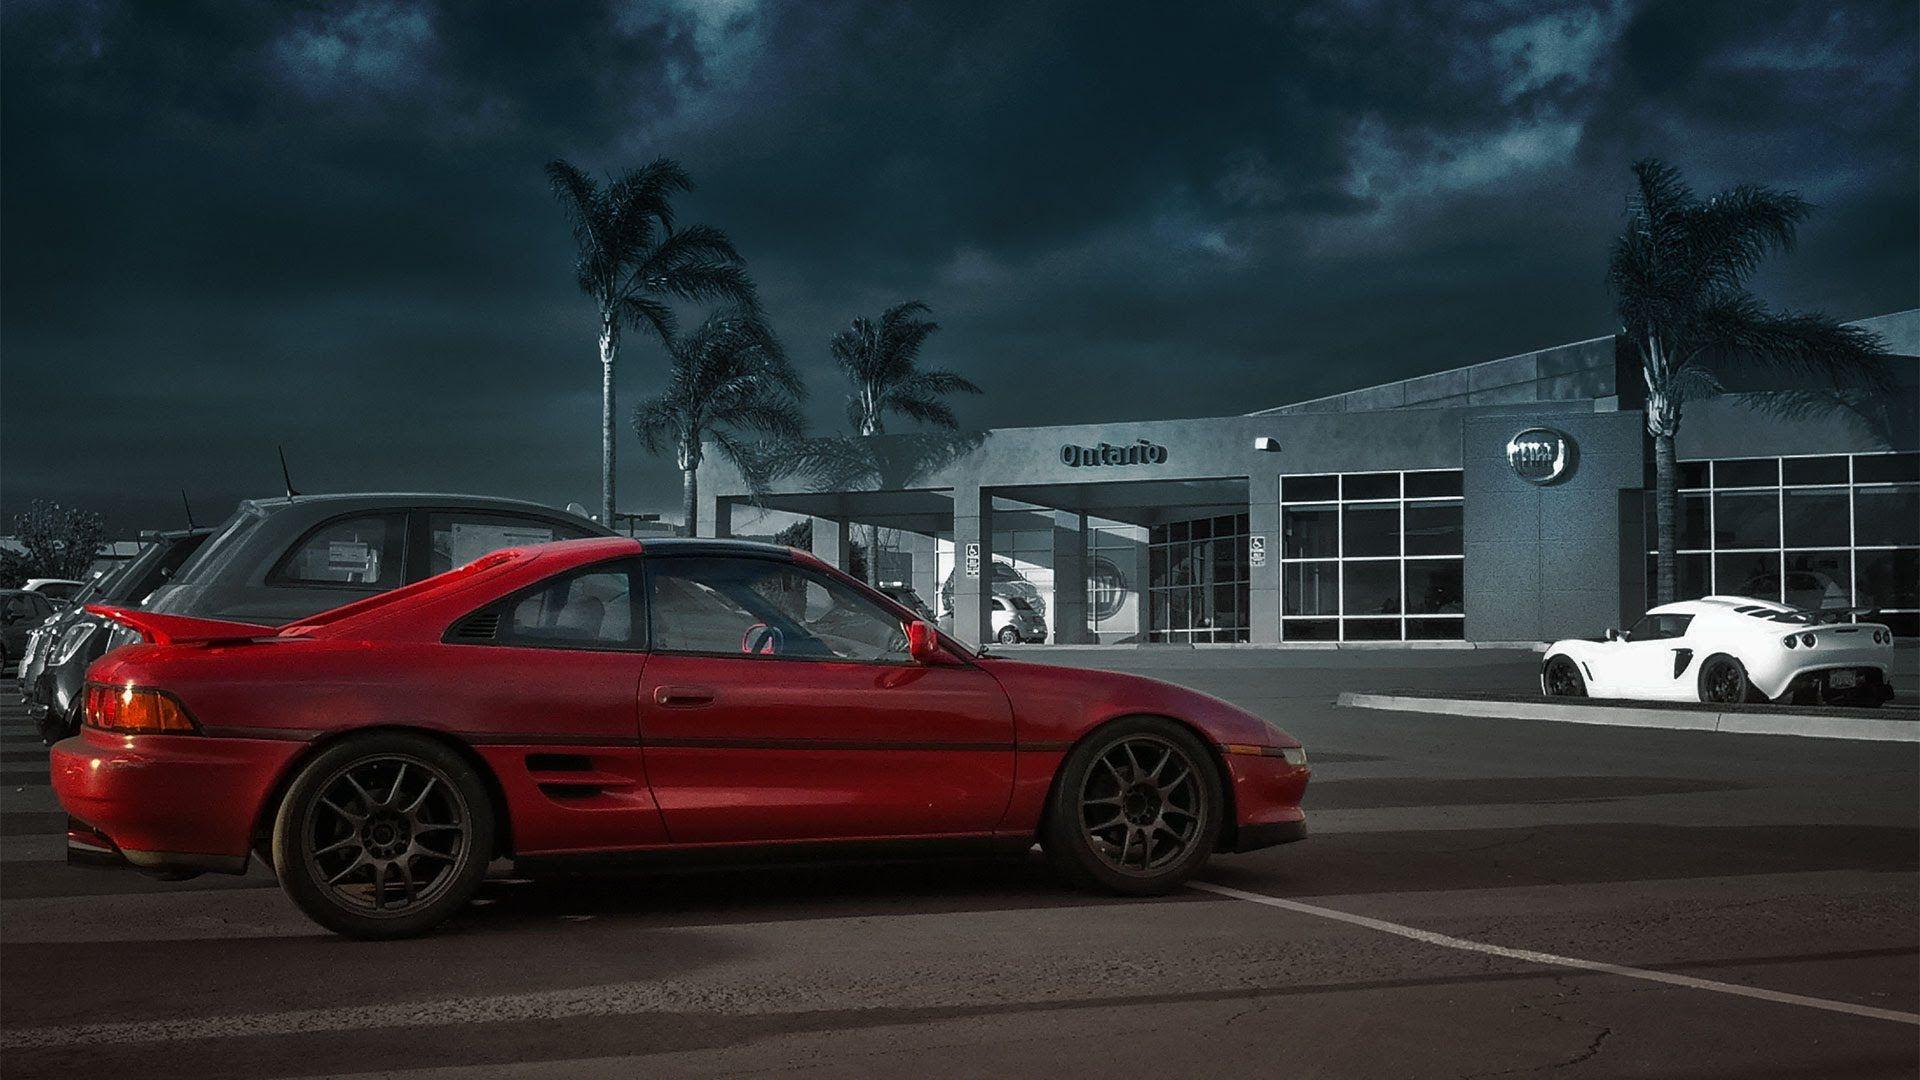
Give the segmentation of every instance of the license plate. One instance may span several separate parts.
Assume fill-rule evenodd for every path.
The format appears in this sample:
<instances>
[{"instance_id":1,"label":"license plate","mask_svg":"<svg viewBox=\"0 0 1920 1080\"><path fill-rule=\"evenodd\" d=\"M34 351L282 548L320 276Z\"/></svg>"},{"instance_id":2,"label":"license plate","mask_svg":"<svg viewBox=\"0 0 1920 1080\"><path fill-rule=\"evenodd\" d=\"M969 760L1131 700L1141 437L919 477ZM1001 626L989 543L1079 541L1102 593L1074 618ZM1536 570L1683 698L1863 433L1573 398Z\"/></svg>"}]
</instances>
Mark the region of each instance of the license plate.
<instances>
[{"instance_id":1,"label":"license plate","mask_svg":"<svg viewBox=\"0 0 1920 1080\"><path fill-rule=\"evenodd\" d=\"M1838 689L1846 689L1855 687L1857 683L1857 676L1855 672L1849 671L1836 671L1829 673L1828 680L1831 687Z\"/></svg>"}]
</instances>

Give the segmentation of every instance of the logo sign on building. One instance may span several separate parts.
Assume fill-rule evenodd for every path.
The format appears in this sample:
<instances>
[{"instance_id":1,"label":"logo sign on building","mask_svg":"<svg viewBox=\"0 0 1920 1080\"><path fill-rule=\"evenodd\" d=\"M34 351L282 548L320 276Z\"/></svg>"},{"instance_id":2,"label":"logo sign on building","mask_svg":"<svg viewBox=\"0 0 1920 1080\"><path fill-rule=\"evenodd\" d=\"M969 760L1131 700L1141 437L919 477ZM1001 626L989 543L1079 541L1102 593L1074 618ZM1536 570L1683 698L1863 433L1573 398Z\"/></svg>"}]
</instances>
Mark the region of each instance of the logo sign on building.
<instances>
[{"instance_id":1,"label":"logo sign on building","mask_svg":"<svg viewBox=\"0 0 1920 1080\"><path fill-rule=\"evenodd\" d=\"M1166 463L1169 452L1166 447L1142 439L1131 445L1116 445L1104 442L1091 446L1065 444L1060 447L1060 459L1063 464L1072 467L1155 465Z\"/></svg>"},{"instance_id":2,"label":"logo sign on building","mask_svg":"<svg viewBox=\"0 0 1920 1080\"><path fill-rule=\"evenodd\" d=\"M1258 534L1249 535L1249 561L1251 566L1264 566L1266 562L1266 536Z\"/></svg>"},{"instance_id":3,"label":"logo sign on building","mask_svg":"<svg viewBox=\"0 0 1920 1080\"><path fill-rule=\"evenodd\" d=\"M976 542L967 542L964 547L964 569L965 577L969 579L978 579L981 571L981 559L980 544Z\"/></svg>"},{"instance_id":4,"label":"logo sign on building","mask_svg":"<svg viewBox=\"0 0 1920 1080\"><path fill-rule=\"evenodd\" d=\"M1562 478L1570 468L1574 449L1572 440L1561 432L1546 428L1532 428L1520 432L1510 439L1506 449L1509 466L1519 478L1536 485L1550 484Z\"/></svg>"}]
</instances>

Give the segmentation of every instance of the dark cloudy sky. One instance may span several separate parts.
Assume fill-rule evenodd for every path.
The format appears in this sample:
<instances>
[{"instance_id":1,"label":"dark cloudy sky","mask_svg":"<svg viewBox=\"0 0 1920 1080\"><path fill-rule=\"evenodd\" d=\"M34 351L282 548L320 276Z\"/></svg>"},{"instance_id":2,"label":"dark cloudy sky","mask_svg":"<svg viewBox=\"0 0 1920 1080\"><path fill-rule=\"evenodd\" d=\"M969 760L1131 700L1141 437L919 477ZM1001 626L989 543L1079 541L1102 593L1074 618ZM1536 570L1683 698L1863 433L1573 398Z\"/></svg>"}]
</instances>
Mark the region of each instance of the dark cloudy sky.
<instances>
[{"instance_id":1,"label":"dark cloudy sky","mask_svg":"<svg viewBox=\"0 0 1920 1080\"><path fill-rule=\"evenodd\" d=\"M944 324L926 359L963 370L988 390L961 410L977 426L1232 413L1609 332L1603 264L1635 156L1667 156L1704 189L1749 179L1797 189L1820 205L1798 251L1759 280L1769 301L1855 319L1916 304L1916 16L1914 3L1321 2L1316 4L568 2L119 3L114 0L7 0L0 30L0 509L48 496L106 510L117 528L173 525L181 487L210 513L277 487L276 442L307 489L453 489L595 503L598 387L591 309L571 283L569 237L540 170L556 154L602 172L671 154L698 180L680 215L724 228L747 256L778 329L811 378L818 426L841 422L825 341L854 315L919 297ZM622 503L629 510L673 507L677 478L623 432ZM660 352L631 337L621 374L622 412L658 383Z\"/></svg>"}]
</instances>

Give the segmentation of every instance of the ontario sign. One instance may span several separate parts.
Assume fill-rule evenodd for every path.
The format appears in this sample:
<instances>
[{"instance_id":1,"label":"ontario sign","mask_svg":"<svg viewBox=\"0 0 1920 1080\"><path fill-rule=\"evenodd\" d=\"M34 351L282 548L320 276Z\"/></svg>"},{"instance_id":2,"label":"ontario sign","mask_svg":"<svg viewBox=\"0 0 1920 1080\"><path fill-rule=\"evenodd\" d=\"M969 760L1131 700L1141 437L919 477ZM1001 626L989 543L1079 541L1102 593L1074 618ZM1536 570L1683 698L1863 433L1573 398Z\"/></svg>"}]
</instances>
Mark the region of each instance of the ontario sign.
<instances>
[{"instance_id":1,"label":"ontario sign","mask_svg":"<svg viewBox=\"0 0 1920 1080\"><path fill-rule=\"evenodd\" d=\"M1063 465L1074 467L1157 465L1168 461L1168 451L1166 447L1142 439L1131 445L1116 445L1104 442L1091 446L1063 444L1058 452Z\"/></svg>"},{"instance_id":2,"label":"ontario sign","mask_svg":"<svg viewBox=\"0 0 1920 1080\"><path fill-rule=\"evenodd\" d=\"M1509 466L1519 478L1535 485L1551 484L1562 478L1571 467L1574 448L1572 440L1561 432L1547 428L1531 428L1514 435L1508 442L1506 450Z\"/></svg>"}]
</instances>

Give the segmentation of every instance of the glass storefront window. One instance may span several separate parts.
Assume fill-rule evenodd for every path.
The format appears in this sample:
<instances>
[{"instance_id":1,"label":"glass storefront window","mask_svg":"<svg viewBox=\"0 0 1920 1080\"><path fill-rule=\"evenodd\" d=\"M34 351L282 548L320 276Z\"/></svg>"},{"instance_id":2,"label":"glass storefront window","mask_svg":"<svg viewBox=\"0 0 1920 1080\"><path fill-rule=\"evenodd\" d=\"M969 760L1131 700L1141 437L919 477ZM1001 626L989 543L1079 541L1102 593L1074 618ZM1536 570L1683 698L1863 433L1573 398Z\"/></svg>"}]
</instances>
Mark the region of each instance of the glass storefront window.
<instances>
[{"instance_id":1,"label":"glass storefront window","mask_svg":"<svg viewBox=\"0 0 1920 1080\"><path fill-rule=\"evenodd\" d=\"M1283 537L1282 554L1284 558L1324 558L1337 557L1339 553L1339 518L1337 506L1329 505L1288 506L1282 510L1282 529Z\"/></svg>"},{"instance_id":2,"label":"glass storefront window","mask_svg":"<svg viewBox=\"0 0 1920 1080\"><path fill-rule=\"evenodd\" d=\"M1281 600L1283 641L1457 639L1464 636L1463 558L1464 526L1463 474L1458 470L1423 470L1404 473L1374 473L1282 478Z\"/></svg>"},{"instance_id":3,"label":"glass storefront window","mask_svg":"<svg viewBox=\"0 0 1920 1080\"><path fill-rule=\"evenodd\" d=\"M1345 504L1342 515L1342 556L1350 557L1394 556L1400 554L1400 504L1396 503Z\"/></svg>"},{"instance_id":4,"label":"glass storefront window","mask_svg":"<svg viewBox=\"0 0 1920 1080\"><path fill-rule=\"evenodd\" d=\"M1920 544L1920 485L1895 485L1891 486L1864 486L1855 489L1855 532L1854 543L1858 546L1895 546Z\"/></svg>"},{"instance_id":5,"label":"glass storefront window","mask_svg":"<svg viewBox=\"0 0 1920 1080\"><path fill-rule=\"evenodd\" d=\"M1342 613L1348 615L1372 615L1399 614L1401 610L1400 565L1398 560L1368 561L1347 560L1343 564L1343 596Z\"/></svg>"},{"instance_id":6,"label":"glass storefront window","mask_svg":"<svg viewBox=\"0 0 1920 1080\"><path fill-rule=\"evenodd\" d=\"M1151 611L1149 641L1226 642L1247 640L1249 569L1247 556L1249 515L1241 514L1187 520L1151 527L1148 531L1150 579L1146 593Z\"/></svg>"},{"instance_id":7,"label":"glass storefront window","mask_svg":"<svg viewBox=\"0 0 1920 1080\"><path fill-rule=\"evenodd\" d=\"M1822 489L1789 489L1783 493L1782 519L1784 543L1786 547L1810 547L1845 546L1849 544L1849 493L1845 487Z\"/></svg>"},{"instance_id":8,"label":"glass storefront window","mask_svg":"<svg viewBox=\"0 0 1920 1080\"><path fill-rule=\"evenodd\" d=\"M1405 564L1405 583L1406 609L1409 614L1463 614L1463 565L1461 561L1449 559L1410 559Z\"/></svg>"},{"instance_id":9,"label":"glass storefront window","mask_svg":"<svg viewBox=\"0 0 1920 1080\"><path fill-rule=\"evenodd\" d=\"M1410 502L1405 506L1405 555L1457 555L1463 552L1463 504L1458 502L1442 503L1428 503Z\"/></svg>"},{"instance_id":10,"label":"glass storefront window","mask_svg":"<svg viewBox=\"0 0 1920 1080\"><path fill-rule=\"evenodd\" d=\"M1724 492L1716 490L1712 505L1714 547L1721 550L1777 547L1780 542L1780 500L1777 491L1746 491Z\"/></svg>"},{"instance_id":11,"label":"glass storefront window","mask_svg":"<svg viewBox=\"0 0 1920 1080\"><path fill-rule=\"evenodd\" d=\"M1339 563L1335 561L1289 563L1284 566L1282 576L1283 614L1290 616L1299 615L1336 615L1340 612L1339 597Z\"/></svg>"},{"instance_id":12,"label":"glass storefront window","mask_svg":"<svg viewBox=\"0 0 1920 1080\"><path fill-rule=\"evenodd\" d=\"M1891 453L1681 462L1681 485L1708 489L1681 494L1677 594L1682 599L1712 594L1753 596L1802 608L1860 607L1870 612L1862 618L1887 624L1904 636L1920 632L1920 453ZM1655 522L1650 492L1647 517L1648 593L1651 598L1656 583Z\"/></svg>"}]
</instances>

